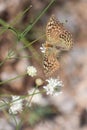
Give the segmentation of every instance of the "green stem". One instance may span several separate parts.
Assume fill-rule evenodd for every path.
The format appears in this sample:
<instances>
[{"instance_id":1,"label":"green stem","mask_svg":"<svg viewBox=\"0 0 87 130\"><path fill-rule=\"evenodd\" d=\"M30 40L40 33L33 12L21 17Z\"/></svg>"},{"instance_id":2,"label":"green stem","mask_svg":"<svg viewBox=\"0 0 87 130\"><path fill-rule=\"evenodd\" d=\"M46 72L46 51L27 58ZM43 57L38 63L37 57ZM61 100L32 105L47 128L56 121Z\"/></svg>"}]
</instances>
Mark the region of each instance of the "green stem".
<instances>
[{"instance_id":1,"label":"green stem","mask_svg":"<svg viewBox=\"0 0 87 130\"><path fill-rule=\"evenodd\" d=\"M32 5L29 6L29 7L22 12L18 13L15 18L14 18L10 24L12 25L10 26L14 26L16 23L17 25L17 23L20 19L20 17L21 19L23 15L29 11L32 7Z\"/></svg>"},{"instance_id":2,"label":"green stem","mask_svg":"<svg viewBox=\"0 0 87 130\"><path fill-rule=\"evenodd\" d=\"M40 14L31 25L29 24L27 28L21 33L21 38L25 36L32 28L41 17L48 9L55 0L51 0L51 1L48 5Z\"/></svg>"}]
</instances>

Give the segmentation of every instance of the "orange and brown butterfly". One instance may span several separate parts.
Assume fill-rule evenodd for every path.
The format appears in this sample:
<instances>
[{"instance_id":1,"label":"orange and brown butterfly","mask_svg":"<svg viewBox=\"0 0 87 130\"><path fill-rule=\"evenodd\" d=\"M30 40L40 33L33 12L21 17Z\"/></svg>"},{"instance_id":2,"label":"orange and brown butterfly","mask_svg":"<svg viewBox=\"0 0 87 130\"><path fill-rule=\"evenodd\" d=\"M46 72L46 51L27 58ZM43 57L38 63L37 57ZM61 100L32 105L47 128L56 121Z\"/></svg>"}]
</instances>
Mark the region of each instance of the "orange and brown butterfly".
<instances>
[{"instance_id":1,"label":"orange and brown butterfly","mask_svg":"<svg viewBox=\"0 0 87 130\"><path fill-rule=\"evenodd\" d=\"M62 51L66 51L70 50L73 44L72 40L72 36L65 28L62 23L61 23L56 19L54 15L52 15L49 20L46 27L46 41L43 46L45 47L44 59L43 60L44 71L46 76L51 76L55 71L59 69L60 65L59 61L58 60L59 53Z\"/></svg>"}]
</instances>

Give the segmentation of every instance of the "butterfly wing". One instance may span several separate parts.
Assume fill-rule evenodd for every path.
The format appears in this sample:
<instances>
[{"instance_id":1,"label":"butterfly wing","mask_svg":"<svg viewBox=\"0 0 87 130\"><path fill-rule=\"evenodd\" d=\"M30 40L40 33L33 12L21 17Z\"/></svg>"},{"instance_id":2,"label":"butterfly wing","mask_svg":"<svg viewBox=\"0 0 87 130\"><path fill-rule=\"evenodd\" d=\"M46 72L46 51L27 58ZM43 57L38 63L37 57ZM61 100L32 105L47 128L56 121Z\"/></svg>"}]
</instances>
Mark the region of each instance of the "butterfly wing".
<instances>
[{"instance_id":1,"label":"butterfly wing","mask_svg":"<svg viewBox=\"0 0 87 130\"><path fill-rule=\"evenodd\" d=\"M59 40L62 48L62 50L66 50L67 51L71 49L73 45L73 42L71 33L64 29L63 31L62 29L62 33L59 35L59 39L61 40Z\"/></svg>"},{"instance_id":2,"label":"butterfly wing","mask_svg":"<svg viewBox=\"0 0 87 130\"><path fill-rule=\"evenodd\" d=\"M58 49L65 50L69 50L72 46L73 42L72 41L72 36L65 28L62 23L59 22L54 16L55 15L52 15L47 24L46 28L46 32L47 42L51 44L50 45L56 46Z\"/></svg>"},{"instance_id":3,"label":"butterfly wing","mask_svg":"<svg viewBox=\"0 0 87 130\"><path fill-rule=\"evenodd\" d=\"M43 63L44 71L45 75L47 76L51 76L54 72L58 70L60 65L58 60L56 56L53 52L49 53L48 51L48 49L44 55Z\"/></svg>"},{"instance_id":4,"label":"butterfly wing","mask_svg":"<svg viewBox=\"0 0 87 130\"><path fill-rule=\"evenodd\" d=\"M49 44L54 44L58 43L59 39L59 36L61 28L63 25L57 21L55 17L53 16L55 15L52 15L47 24L46 29L46 33L47 41L51 43Z\"/></svg>"}]
</instances>

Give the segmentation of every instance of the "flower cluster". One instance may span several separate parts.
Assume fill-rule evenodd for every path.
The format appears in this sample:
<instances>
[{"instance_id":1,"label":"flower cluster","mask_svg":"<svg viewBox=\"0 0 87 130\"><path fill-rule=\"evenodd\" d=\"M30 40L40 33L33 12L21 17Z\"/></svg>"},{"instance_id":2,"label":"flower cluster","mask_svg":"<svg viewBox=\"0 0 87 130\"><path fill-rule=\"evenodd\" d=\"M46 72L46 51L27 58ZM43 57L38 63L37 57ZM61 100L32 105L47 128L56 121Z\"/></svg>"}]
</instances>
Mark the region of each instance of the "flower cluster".
<instances>
[{"instance_id":1,"label":"flower cluster","mask_svg":"<svg viewBox=\"0 0 87 130\"><path fill-rule=\"evenodd\" d=\"M63 86L62 80L61 82L59 79L54 79L52 78L45 80L49 83L45 86L42 87L45 89L47 95L51 95L56 96L60 94L61 92L62 94L61 90L61 86L62 88Z\"/></svg>"},{"instance_id":2,"label":"flower cluster","mask_svg":"<svg viewBox=\"0 0 87 130\"><path fill-rule=\"evenodd\" d=\"M12 114L17 114L17 113L22 111L22 102L23 100L19 97L21 96L12 96L12 103L10 103L9 113Z\"/></svg>"},{"instance_id":3,"label":"flower cluster","mask_svg":"<svg viewBox=\"0 0 87 130\"><path fill-rule=\"evenodd\" d=\"M32 77L36 76L37 71L35 67L31 66L28 66L27 69L27 74Z\"/></svg>"},{"instance_id":4,"label":"flower cluster","mask_svg":"<svg viewBox=\"0 0 87 130\"><path fill-rule=\"evenodd\" d=\"M12 94L11 98L12 98L10 105L9 112L11 114L18 114L19 111L20 113L23 109L24 104L23 106L24 101L26 101L26 103L25 107L29 106L28 107L32 106L32 104L37 104L43 106L48 104L47 100L45 100L41 94L41 93L38 88L33 88L35 89L28 90L28 94L26 98L22 99L21 96L13 96ZM61 92L61 87L63 87L63 85L62 81L61 81L58 79L48 78L50 79L45 80L49 83L45 86L42 87L45 89L47 95L57 96L58 95L63 92ZM4 101L8 103L6 104L9 104L9 101ZM4 102L1 102L2 105Z\"/></svg>"},{"instance_id":5,"label":"flower cluster","mask_svg":"<svg viewBox=\"0 0 87 130\"><path fill-rule=\"evenodd\" d=\"M39 90L40 89L35 89L37 88L33 89L32 89L28 91L28 96L24 99L23 99L19 96L11 96L12 98L12 100L10 104L9 113L12 114L17 114L17 113L22 111L23 109L23 101L26 101L26 106L30 107L32 104L46 105L47 103L43 97L42 96ZM45 90L47 95L57 96L58 95L63 92L61 92L61 87L63 87L63 84L61 80L54 78L50 78L46 80L48 82L46 86L43 86L44 90ZM37 71L36 68L32 66L28 66L27 71L28 74L33 77L34 76L35 76Z\"/></svg>"}]
</instances>

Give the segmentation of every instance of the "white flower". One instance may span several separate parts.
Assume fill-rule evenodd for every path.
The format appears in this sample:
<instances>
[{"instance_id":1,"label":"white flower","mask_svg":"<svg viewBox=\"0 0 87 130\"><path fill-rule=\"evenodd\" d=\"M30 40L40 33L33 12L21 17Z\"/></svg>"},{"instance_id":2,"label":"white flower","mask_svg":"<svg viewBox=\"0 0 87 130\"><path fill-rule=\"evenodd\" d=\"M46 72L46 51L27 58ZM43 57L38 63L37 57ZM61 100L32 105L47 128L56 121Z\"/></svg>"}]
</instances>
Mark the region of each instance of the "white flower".
<instances>
[{"instance_id":1,"label":"white flower","mask_svg":"<svg viewBox=\"0 0 87 130\"><path fill-rule=\"evenodd\" d=\"M29 96L26 98L27 104L30 108L32 105L33 104L37 104L42 106L47 105L47 101L43 98L39 90L40 89L36 89L34 88L28 91Z\"/></svg>"},{"instance_id":2,"label":"white flower","mask_svg":"<svg viewBox=\"0 0 87 130\"><path fill-rule=\"evenodd\" d=\"M40 49L43 54L44 53L46 52L46 48L43 43L41 48L40 46Z\"/></svg>"},{"instance_id":3,"label":"white flower","mask_svg":"<svg viewBox=\"0 0 87 130\"><path fill-rule=\"evenodd\" d=\"M12 96L12 103L10 104L9 113L12 114L16 114L21 111L22 111L22 101L24 100L20 99L20 96Z\"/></svg>"},{"instance_id":4,"label":"white flower","mask_svg":"<svg viewBox=\"0 0 87 130\"><path fill-rule=\"evenodd\" d=\"M63 88L63 85L62 81L58 80L60 79L55 79L52 78L45 80L49 83L45 86L42 87L45 89L45 90L47 94L47 95L51 95L56 96L60 94L61 92L62 94L61 89L62 86Z\"/></svg>"},{"instance_id":5,"label":"white flower","mask_svg":"<svg viewBox=\"0 0 87 130\"><path fill-rule=\"evenodd\" d=\"M35 67L31 66L28 66L27 69L27 74L31 76L31 77L36 76L37 71Z\"/></svg>"}]
</instances>

